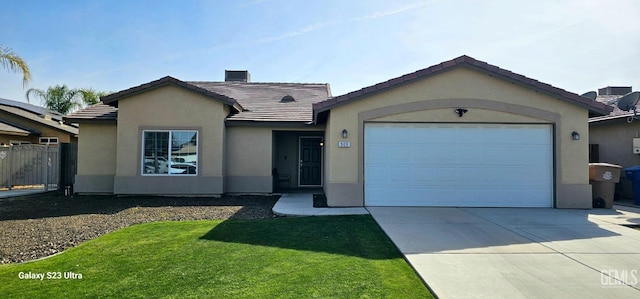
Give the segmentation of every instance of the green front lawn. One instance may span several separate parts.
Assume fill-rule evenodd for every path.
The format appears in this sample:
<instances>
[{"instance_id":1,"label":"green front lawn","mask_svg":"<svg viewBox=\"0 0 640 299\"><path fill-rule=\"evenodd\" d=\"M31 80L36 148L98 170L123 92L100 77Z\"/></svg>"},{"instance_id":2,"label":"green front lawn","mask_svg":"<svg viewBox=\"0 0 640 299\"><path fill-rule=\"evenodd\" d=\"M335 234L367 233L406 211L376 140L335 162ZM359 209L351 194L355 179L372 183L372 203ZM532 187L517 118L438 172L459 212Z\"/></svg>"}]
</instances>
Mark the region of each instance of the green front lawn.
<instances>
[{"instance_id":1,"label":"green front lawn","mask_svg":"<svg viewBox=\"0 0 640 299\"><path fill-rule=\"evenodd\" d=\"M95 297L142 298L156 297L179 298L189 297L226 298L431 298L429 291L369 215L363 216L345 216L216 221L162 222L137 225L106 235L69 250L60 255L36 262L0 266L0 294L5 298L66 298ZM45 275L43 280L20 279L20 275L28 272Z\"/></svg>"}]
</instances>

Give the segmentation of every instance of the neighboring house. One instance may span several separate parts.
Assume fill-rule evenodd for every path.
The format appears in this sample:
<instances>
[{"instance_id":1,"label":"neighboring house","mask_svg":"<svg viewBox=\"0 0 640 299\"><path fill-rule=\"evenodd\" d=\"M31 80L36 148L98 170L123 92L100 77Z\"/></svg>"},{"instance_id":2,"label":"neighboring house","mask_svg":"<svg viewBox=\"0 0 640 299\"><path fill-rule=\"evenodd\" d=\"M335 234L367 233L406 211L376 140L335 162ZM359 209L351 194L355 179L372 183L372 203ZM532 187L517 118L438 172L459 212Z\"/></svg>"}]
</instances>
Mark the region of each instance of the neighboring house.
<instances>
[{"instance_id":1,"label":"neighboring house","mask_svg":"<svg viewBox=\"0 0 640 299\"><path fill-rule=\"evenodd\" d=\"M599 89L596 101L610 105L614 109L610 114L605 116L593 117L589 119L589 130L590 162L599 162L616 164L625 168L632 166L640 165L640 152L634 152L634 139L636 139L640 148L640 129L640 120L636 119L632 121L634 115L633 111L622 111L617 106L617 100L628 93L632 92L632 87L607 87ZM631 183L624 179L620 181L617 190L617 197L632 198L632 194ZM624 172L620 175L624 178Z\"/></svg>"},{"instance_id":2,"label":"neighboring house","mask_svg":"<svg viewBox=\"0 0 640 299\"><path fill-rule=\"evenodd\" d=\"M100 192L126 194L205 195L228 193L269 193L280 187L299 188L323 188L329 206L469 206L591 208L591 188L588 182L588 116L608 115L611 109L606 105L465 56L449 61L340 96L332 97L327 84L258 83L246 82L187 82L167 77L104 97L101 103L69 115L66 119L80 124L79 161L75 190L80 193ZM238 76L248 79L248 73L232 72L226 78Z\"/></svg>"},{"instance_id":3,"label":"neighboring house","mask_svg":"<svg viewBox=\"0 0 640 299\"><path fill-rule=\"evenodd\" d=\"M55 145L61 143L68 143L77 142L78 129L77 126L65 124L63 121L63 115L51 110L41 107L21 102L0 98L0 145L23 144L44 144Z\"/></svg>"}]
</instances>

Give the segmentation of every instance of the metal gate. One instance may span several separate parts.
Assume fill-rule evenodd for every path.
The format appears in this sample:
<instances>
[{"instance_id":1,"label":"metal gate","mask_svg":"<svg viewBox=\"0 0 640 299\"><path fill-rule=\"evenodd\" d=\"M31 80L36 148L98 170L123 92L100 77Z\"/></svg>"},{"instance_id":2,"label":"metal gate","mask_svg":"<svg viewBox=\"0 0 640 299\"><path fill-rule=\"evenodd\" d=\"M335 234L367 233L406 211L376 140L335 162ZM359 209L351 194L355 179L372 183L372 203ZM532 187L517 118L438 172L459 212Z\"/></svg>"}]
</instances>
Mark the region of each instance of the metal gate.
<instances>
[{"instance_id":1,"label":"metal gate","mask_svg":"<svg viewBox=\"0 0 640 299\"><path fill-rule=\"evenodd\" d=\"M60 150L59 146L36 145L29 144L25 145L16 145L5 147L0 147L0 189L37 189L52 190L57 189L60 179Z\"/></svg>"}]
</instances>

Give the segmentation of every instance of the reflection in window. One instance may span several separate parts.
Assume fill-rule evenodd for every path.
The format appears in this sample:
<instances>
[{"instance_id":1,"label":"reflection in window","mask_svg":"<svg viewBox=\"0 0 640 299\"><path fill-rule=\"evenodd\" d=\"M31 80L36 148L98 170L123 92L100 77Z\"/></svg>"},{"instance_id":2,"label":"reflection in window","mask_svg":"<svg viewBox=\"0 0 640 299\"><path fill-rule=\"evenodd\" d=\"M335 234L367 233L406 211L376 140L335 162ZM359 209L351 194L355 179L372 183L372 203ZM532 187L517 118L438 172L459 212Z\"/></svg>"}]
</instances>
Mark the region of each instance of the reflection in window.
<instances>
[{"instance_id":1,"label":"reflection in window","mask_svg":"<svg viewBox=\"0 0 640 299\"><path fill-rule=\"evenodd\" d=\"M197 131L178 130L168 131L154 131L148 130L143 132L143 166L142 173L146 175L197 175L197 164L198 160L197 149Z\"/></svg>"}]
</instances>

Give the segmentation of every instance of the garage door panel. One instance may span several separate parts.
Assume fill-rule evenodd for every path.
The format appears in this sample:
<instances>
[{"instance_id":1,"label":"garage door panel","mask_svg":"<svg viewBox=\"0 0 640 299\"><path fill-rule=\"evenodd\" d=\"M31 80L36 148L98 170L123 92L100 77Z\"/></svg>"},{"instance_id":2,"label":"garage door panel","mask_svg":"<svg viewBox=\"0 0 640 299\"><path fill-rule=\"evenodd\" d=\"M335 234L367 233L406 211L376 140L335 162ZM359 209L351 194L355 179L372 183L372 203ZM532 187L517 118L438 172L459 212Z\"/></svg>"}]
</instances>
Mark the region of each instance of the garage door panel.
<instances>
[{"instance_id":1,"label":"garage door panel","mask_svg":"<svg viewBox=\"0 0 640 299\"><path fill-rule=\"evenodd\" d=\"M375 186L385 184L389 180L388 173L386 170L386 167L380 167L372 166L371 165L370 170L368 177L369 183L370 181L370 186Z\"/></svg>"},{"instance_id":2,"label":"garage door panel","mask_svg":"<svg viewBox=\"0 0 640 299\"><path fill-rule=\"evenodd\" d=\"M528 189L529 196L522 196L520 189L507 189L493 190L491 189L475 190L466 189L454 190L447 188L437 188L424 192L420 189L416 188L407 188L395 190L397 192L389 192L385 195L385 191L395 191L382 188L375 189L367 196L373 196L372 200L386 202L388 206L424 206L423 202L429 202L431 206L454 206L477 207L505 207L504 199L509 198L509 207L521 207L542 206L547 204L546 200L539 199L547 196L547 189ZM420 197L409 197L401 195L401 191L407 191L411 193L423 192ZM495 195L500 193L500 197Z\"/></svg>"},{"instance_id":3,"label":"garage door panel","mask_svg":"<svg viewBox=\"0 0 640 299\"><path fill-rule=\"evenodd\" d=\"M365 128L365 204L371 206L477 206L548 207L552 205L552 171L553 167L551 125L458 124L408 124L366 123Z\"/></svg>"}]
</instances>

